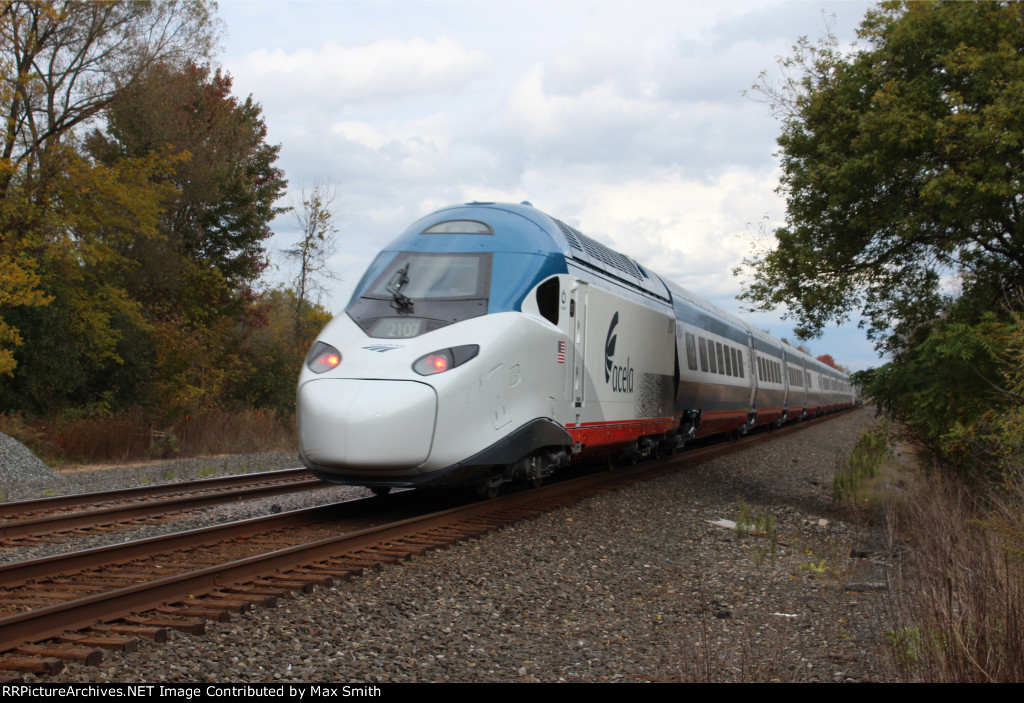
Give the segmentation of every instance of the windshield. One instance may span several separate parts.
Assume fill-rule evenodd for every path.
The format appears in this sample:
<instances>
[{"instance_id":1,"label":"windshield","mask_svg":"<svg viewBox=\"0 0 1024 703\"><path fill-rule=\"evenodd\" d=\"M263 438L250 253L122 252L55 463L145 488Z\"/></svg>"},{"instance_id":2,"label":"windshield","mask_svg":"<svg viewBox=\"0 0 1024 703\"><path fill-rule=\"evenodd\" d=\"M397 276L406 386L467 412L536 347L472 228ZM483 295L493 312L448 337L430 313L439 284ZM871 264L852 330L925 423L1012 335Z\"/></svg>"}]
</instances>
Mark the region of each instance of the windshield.
<instances>
[{"instance_id":1,"label":"windshield","mask_svg":"<svg viewBox=\"0 0 1024 703\"><path fill-rule=\"evenodd\" d=\"M396 290L402 297L412 301L487 297L490 280L490 256L478 254L434 254L404 253L396 257L366 293L367 297L384 298L396 297Z\"/></svg>"}]
</instances>

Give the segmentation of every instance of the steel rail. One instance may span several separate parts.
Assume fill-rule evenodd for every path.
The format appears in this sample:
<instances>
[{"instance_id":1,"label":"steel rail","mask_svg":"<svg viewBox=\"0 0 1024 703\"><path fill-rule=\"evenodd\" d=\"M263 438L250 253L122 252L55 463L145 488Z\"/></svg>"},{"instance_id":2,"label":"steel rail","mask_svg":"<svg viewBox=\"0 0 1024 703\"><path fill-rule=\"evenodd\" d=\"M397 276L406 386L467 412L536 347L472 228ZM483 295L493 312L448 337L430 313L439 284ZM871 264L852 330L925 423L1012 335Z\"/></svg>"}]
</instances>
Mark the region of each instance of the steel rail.
<instances>
[{"instance_id":1,"label":"steel rail","mask_svg":"<svg viewBox=\"0 0 1024 703\"><path fill-rule=\"evenodd\" d=\"M190 596L199 596L325 559L339 557L455 523L488 520L501 525L521 519L524 511L534 515L565 504L566 497L576 494L569 502L593 493L662 474L798 431L821 421L816 420L768 433L758 434L733 442L688 451L666 460L609 473L596 473L556 483L538 490L531 490L321 539L128 586L0 618L0 651L5 651L29 641L37 641L118 618ZM0 584L11 586L109 564L130 563L137 555L203 545L230 537L310 523L310 519L336 519L342 506L380 506L379 499L359 499L337 504L237 522L60 556L0 566Z\"/></svg>"},{"instance_id":2,"label":"steel rail","mask_svg":"<svg viewBox=\"0 0 1024 703\"><path fill-rule=\"evenodd\" d=\"M262 472L206 478L190 481L149 485L103 491L65 495L0 503L0 519L16 518L26 513L93 505L118 500L145 498L187 490L220 489L269 480L280 480L309 475L305 468L294 468Z\"/></svg>"},{"instance_id":3,"label":"steel rail","mask_svg":"<svg viewBox=\"0 0 1024 703\"><path fill-rule=\"evenodd\" d=\"M143 518L167 515L174 512L186 511L237 500L252 499L322 488L328 485L318 479L312 478L307 481L235 489L230 492L222 492L212 495L169 497L139 505L117 506L77 512L70 515L52 515L0 525L0 539L16 539L31 536L38 536L87 527L100 526Z\"/></svg>"},{"instance_id":4,"label":"steel rail","mask_svg":"<svg viewBox=\"0 0 1024 703\"><path fill-rule=\"evenodd\" d=\"M221 478L177 484L162 484L154 495L165 497L137 502L147 495L137 488L123 492L111 491L59 498L76 498L80 502L65 505L87 506L89 499L104 501L131 500L136 501L126 505L114 505L70 512L61 512L0 523L0 540L10 540L132 520L215 505L235 500L259 498L321 488L330 485L311 476L303 469L292 469L279 472L267 472L275 475L260 479L254 476ZM168 495L184 491L204 491L193 495ZM21 504L33 503L37 501L28 501Z\"/></svg>"}]
</instances>

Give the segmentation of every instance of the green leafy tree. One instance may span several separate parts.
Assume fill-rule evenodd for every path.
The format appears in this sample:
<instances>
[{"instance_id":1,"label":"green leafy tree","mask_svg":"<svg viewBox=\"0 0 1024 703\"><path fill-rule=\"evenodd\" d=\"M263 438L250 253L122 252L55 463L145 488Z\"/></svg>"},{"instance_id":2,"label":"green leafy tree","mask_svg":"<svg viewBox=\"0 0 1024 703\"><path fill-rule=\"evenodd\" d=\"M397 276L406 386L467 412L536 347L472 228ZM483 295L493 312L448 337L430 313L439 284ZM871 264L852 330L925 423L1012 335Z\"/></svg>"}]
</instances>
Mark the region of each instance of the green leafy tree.
<instances>
[{"instance_id":1,"label":"green leafy tree","mask_svg":"<svg viewBox=\"0 0 1024 703\"><path fill-rule=\"evenodd\" d=\"M260 107L251 96L242 101L231 94L231 76L207 66L188 64L181 69L164 64L153 66L145 76L118 94L106 111L107 125L105 132L94 132L89 139L90 152L105 162L167 151L181 157L169 178L176 190L163 204L165 211L159 243L151 242L149 251L135 252L146 265L136 283L140 297L152 292L162 298L174 293L187 277L180 269L191 265L218 270L229 288L236 289L252 283L266 267L265 241L272 233L268 223L285 209L275 206L287 184L282 171L275 166L280 147L268 144ZM169 257L181 261L165 275Z\"/></svg>"},{"instance_id":2,"label":"green leafy tree","mask_svg":"<svg viewBox=\"0 0 1024 703\"><path fill-rule=\"evenodd\" d=\"M907 429L938 456L967 477L983 482L1002 481L1019 472L1024 460L1024 449L1021 419L1024 405L1024 385L1021 364L1024 347L1024 317L1018 309L1023 301L1019 300L979 314L968 305L952 305L944 317L932 323L916 344L901 351L896 360L879 368L857 373L852 377L885 415L900 418Z\"/></svg>"},{"instance_id":3,"label":"green leafy tree","mask_svg":"<svg viewBox=\"0 0 1024 703\"><path fill-rule=\"evenodd\" d=\"M945 279L959 276L965 296L991 301L994 292L1024 283L1024 3L887 2L869 12L858 33L866 47L845 56L831 36L815 45L803 39L783 62L784 81L776 87L764 80L754 89L770 103L783 124L779 141L782 172L781 191L787 198L786 224L775 231L774 245L745 262L754 272L743 296L756 308L771 310L785 305L798 322L799 336L816 336L830 321L845 321L858 310L869 328L869 336L889 351L902 349L911 334L942 311L950 299L943 295Z\"/></svg>"}]
</instances>

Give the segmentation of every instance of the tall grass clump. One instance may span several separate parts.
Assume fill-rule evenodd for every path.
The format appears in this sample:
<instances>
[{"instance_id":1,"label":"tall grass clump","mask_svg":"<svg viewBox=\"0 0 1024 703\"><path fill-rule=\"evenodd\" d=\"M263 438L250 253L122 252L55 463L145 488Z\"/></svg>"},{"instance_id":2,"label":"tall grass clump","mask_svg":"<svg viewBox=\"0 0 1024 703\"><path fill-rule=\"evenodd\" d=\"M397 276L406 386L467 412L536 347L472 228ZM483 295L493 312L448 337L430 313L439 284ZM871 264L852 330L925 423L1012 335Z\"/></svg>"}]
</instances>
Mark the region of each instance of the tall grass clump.
<instances>
[{"instance_id":1,"label":"tall grass clump","mask_svg":"<svg viewBox=\"0 0 1024 703\"><path fill-rule=\"evenodd\" d=\"M900 513L898 530L909 536L913 547L904 587L895 593L893 603L894 627L887 634L889 659L898 677L906 680L976 682L1015 682L1024 680L1024 484L1018 482L995 498L981 499L955 480L929 475L909 489Z\"/></svg>"},{"instance_id":2,"label":"tall grass clump","mask_svg":"<svg viewBox=\"0 0 1024 703\"><path fill-rule=\"evenodd\" d=\"M838 503L846 499L853 499L863 486L879 476L883 465L889 454L889 433L888 422L883 419L875 428L862 434L845 461L838 459L833 481L833 500Z\"/></svg>"}]
</instances>

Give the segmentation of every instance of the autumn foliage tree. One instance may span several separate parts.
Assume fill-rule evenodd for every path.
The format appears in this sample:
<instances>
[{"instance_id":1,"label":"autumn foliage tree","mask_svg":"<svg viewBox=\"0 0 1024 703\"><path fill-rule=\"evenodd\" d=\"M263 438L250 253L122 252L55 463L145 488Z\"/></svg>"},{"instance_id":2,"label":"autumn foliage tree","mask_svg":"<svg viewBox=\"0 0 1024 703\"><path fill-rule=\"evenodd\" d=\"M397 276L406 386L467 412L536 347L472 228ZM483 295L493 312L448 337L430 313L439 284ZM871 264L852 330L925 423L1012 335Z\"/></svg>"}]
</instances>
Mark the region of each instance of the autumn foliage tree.
<instances>
[{"instance_id":1,"label":"autumn foliage tree","mask_svg":"<svg viewBox=\"0 0 1024 703\"><path fill-rule=\"evenodd\" d=\"M268 144L260 107L250 98L240 100L232 95L230 75L190 63L178 69L158 64L143 78L117 96L106 111L107 129L89 135L89 150L97 159L109 163L167 153L174 163L163 179L172 188L163 200L157 238L141 236L128 243L137 266L125 280L136 299L146 303L147 316L158 338L153 365L155 395L164 406L184 410L221 404L242 369L237 350L248 325L260 317L250 310L256 299L251 287L266 266L265 240L272 234L268 223L283 209L274 205L287 185L281 170L275 166L279 147Z\"/></svg>"},{"instance_id":2,"label":"autumn foliage tree","mask_svg":"<svg viewBox=\"0 0 1024 703\"><path fill-rule=\"evenodd\" d=\"M83 153L80 132L101 113L123 86L131 84L155 62L179 60L205 54L211 48L215 27L204 3L61 2L4 2L0 8L0 110L5 118L0 143L0 288L0 368L9 378L0 388L2 407L41 410L69 397L81 398L103 366L124 362L117 348L126 328L139 323L139 307L120 283L120 274L134 265L119 248L126 237L155 235L163 186L156 179L169 164L161 153L113 164L98 164Z\"/></svg>"},{"instance_id":3,"label":"autumn foliage tree","mask_svg":"<svg viewBox=\"0 0 1024 703\"><path fill-rule=\"evenodd\" d=\"M161 0L154 2L24 2L0 2L0 108L5 120L0 145L0 408L39 415L73 407L77 413L111 413L133 406L164 414L245 402L248 392L239 385L251 372L243 349L255 326L268 324L253 286L268 261L264 244L286 182L276 162L279 147L268 144L260 107L253 99L233 96L230 76L208 67L219 29L210 4L199 0Z\"/></svg>"}]
</instances>

